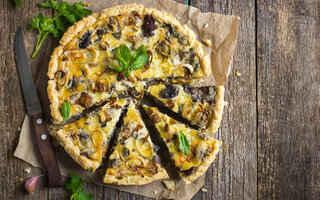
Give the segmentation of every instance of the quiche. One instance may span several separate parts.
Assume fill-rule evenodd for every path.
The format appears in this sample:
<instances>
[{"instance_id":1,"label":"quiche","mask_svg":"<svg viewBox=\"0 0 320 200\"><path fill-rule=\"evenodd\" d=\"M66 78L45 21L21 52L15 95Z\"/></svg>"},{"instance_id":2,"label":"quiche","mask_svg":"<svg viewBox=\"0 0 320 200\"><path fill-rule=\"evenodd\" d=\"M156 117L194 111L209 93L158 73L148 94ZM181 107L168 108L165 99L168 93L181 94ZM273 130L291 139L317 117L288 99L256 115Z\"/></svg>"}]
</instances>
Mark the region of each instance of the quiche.
<instances>
[{"instance_id":1,"label":"quiche","mask_svg":"<svg viewBox=\"0 0 320 200\"><path fill-rule=\"evenodd\" d=\"M204 173L214 159L222 142L212 139L221 121L224 103L223 99L224 91L224 86L196 87L190 87L191 83L212 75L209 56L204 52L202 44L196 40L194 32L185 25L181 25L179 21L165 12L135 4L112 7L84 18L69 28L60 40L60 45L54 51L51 57L47 75L49 79L47 89L53 123L60 128L51 132L68 154L86 170L94 171L102 165L102 159L106 156L107 164L103 168L107 170L103 182L124 185L140 185L168 177L166 170L162 167L163 163L157 153L157 149L151 136L160 135L165 142L169 150L164 157L171 157L179 171L181 178L188 184ZM149 132L142 118L148 116L141 116L137 107L149 102L145 96L151 96L156 101L156 105L149 105L145 108L153 122L152 128L156 131ZM154 106L167 108L168 112L181 115L174 119L158 111ZM188 148L181 150L177 138L181 136Z\"/></svg>"},{"instance_id":2,"label":"quiche","mask_svg":"<svg viewBox=\"0 0 320 200\"><path fill-rule=\"evenodd\" d=\"M143 185L155 180L162 179L168 177L166 172L159 162L159 158L156 152L156 148L153 144L147 129L136 107L136 104L133 103L129 105L126 116L123 119L123 124L119 131L115 146L110 156L107 170L104 179L104 183L112 183L124 185Z\"/></svg>"},{"instance_id":3,"label":"quiche","mask_svg":"<svg viewBox=\"0 0 320 200\"><path fill-rule=\"evenodd\" d=\"M141 5L132 4L116 6L84 18L68 29L60 41L60 46L55 49L51 57L47 74L50 80L48 82L48 94L50 101L51 114L54 119L58 121L62 121L61 107L63 103L67 101L71 104L71 116L81 113L85 108L89 107L93 104L105 100L114 94L126 93L127 87L125 80L132 83L140 80L155 79L167 80L168 79L182 79L185 81L193 81L210 75L211 71L209 57L205 54L201 43L196 41L196 37L192 30L185 25L182 26L179 21L170 15L152 8L146 8ZM134 67L134 63L131 63L131 59L119 59L116 49L121 46L126 46L133 55L141 46L145 47L148 60L142 68ZM126 66L132 70L126 70L120 73L122 66ZM128 56L127 52L124 56Z\"/></svg>"},{"instance_id":4,"label":"quiche","mask_svg":"<svg viewBox=\"0 0 320 200\"><path fill-rule=\"evenodd\" d=\"M80 165L85 169L89 170L94 171L101 165L102 159L104 157L109 145L110 140L113 134L116 124L119 120L123 109L127 103L127 100L122 99L108 102L102 107L80 119L72 123L62 126L58 131L54 130L50 132L60 143L67 153Z\"/></svg>"},{"instance_id":5,"label":"quiche","mask_svg":"<svg viewBox=\"0 0 320 200\"><path fill-rule=\"evenodd\" d=\"M160 112L157 108L153 107L144 106L145 109L148 115L153 122L159 134L165 143L169 151L170 156L178 170L180 177L188 184L202 175L207 169L213 161L217 154L222 143L202 133L197 130L187 127L187 126ZM187 153L182 151L186 148L181 146L184 141L184 144L189 147Z\"/></svg>"},{"instance_id":6,"label":"quiche","mask_svg":"<svg viewBox=\"0 0 320 200\"><path fill-rule=\"evenodd\" d=\"M188 84L184 85L167 83L160 83L155 85L151 85L147 90L147 93L151 95L160 106L166 107L177 113L182 117L190 121L191 124L194 125L211 133L214 133L219 126L223 108L224 104L223 95L224 97L224 87L220 86L217 87L213 86L197 87L193 87Z\"/></svg>"}]
</instances>

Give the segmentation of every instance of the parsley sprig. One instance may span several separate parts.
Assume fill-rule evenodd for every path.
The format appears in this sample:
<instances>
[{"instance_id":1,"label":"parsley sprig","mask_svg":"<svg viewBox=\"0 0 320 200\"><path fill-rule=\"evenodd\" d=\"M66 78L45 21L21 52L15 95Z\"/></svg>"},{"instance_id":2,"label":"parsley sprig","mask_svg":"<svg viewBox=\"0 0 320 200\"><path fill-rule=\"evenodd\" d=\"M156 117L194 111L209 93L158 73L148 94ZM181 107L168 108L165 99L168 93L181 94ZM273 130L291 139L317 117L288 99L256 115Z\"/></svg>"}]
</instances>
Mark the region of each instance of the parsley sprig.
<instances>
[{"instance_id":1,"label":"parsley sprig","mask_svg":"<svg viewBox=\"0 0 320 200\"><path fill-rule=\"evenodd\" d=\"M44 17L41 13L36 17L30 19L31 23L27 25L29 30L38 30L39 36L33 55L32 53L32 58L34 58L39 50L42 43L46 38L50 34L52 34L54 38L60 38L67 29L69 27L84 17L92 13L91 10L85 8L85 4L81 2L76 2L72 5L67 2L58 2L54 0L50 0L44 2L39 5L44 8L49 8L53 9L53 17Z\"/></svg>"},{"instance_id":2,"label":"parsley sprig","mask_svg":"<svg viewBox=\"0 0 320 200\"><path fill-rule=\"evenodd\" d=\"M14 0L15 5L18 7L20 7L21 3L21 0Z\"/></svg>"},{"instance_id":3,"label":"parsley sprig","mask_svg":"<svg viewBox=\"0 0 320 200\"><path fill-rule=\"evenodd\" d=\"M143 68L148 62L149 56L146 51L146 46L142 45L137 49L139 50L134 50L133 54L131 56L131 53L129 49L126 45L122 45L118 47L117 47L115 51L115 57L118 61L120 65L120 67L116 67L109 65L107 66L111 69L117 72L121 72L125 71L125 75L128 79L130 75L130 70L137 70Z\"/></svg>"},{"instance_id":4,"label":"parsley sprig","mask_svg":"<svg viewBox=\"0 0 320 200\"><path fill-rule=\"evenodd\" d=\"M70 183L69 182L66 186L66 188L72 190L73 193L71 197L70 196L70 200L92 200L94 196L86 194L84 190L83 191L82 186L85 182L86 181L81 179L75 174L77 173L72 173L72 177Z\"/></svg>"}]
</instances>

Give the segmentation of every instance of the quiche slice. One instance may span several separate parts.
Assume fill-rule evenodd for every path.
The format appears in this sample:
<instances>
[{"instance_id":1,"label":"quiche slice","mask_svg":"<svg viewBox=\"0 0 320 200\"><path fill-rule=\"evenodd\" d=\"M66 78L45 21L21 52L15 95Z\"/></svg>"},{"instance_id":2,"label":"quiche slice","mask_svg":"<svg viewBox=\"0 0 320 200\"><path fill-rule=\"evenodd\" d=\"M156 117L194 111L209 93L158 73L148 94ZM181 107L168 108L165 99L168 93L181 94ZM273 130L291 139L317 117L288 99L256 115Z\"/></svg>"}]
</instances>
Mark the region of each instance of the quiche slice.
<instances>
[{"instance_id":1,"label":"quiche slice","mask_svg":"<svg viewBox=\"0 0 320 200\"><path fill-rule=\"evenodd\" d=\"M185 25L181 25L179 21L165 12L135 4L121 5L106 9L85 18L78 22L68 29L60 41L60 46L55 49L51 57L47 74L49 78L48 87L48 94L50 101L51 115L55 120L62 121L61 106L66 101L71 102L71 115L75 115L91 104L107 98L112 94L116 95L125 91L123 80L133 83L137 80L156 79L182 79L187 82L211 75L210 61L208 55L204 53L202 44L196 40L194 32ZM137 60L140 47L145 47L144 61L148 58L146 63L140 60L135 63L133 57ZM126 46L127 52L117 54L117 48ZM123 66L127 67L125 71Z\"/></svg>"},{"instance_id":2,"label":"quiche slice","mask_svg":"<svg viewBox=\"0 0 320 200\"><path fill-rule=\"evenodd\" d=\"M168 177L167 173L164 168L160 164L160 158L156 152L156 148L151 140L147 129L135 104L133 103L128 107L126 116L123 119L123 124L119 131L116 143L109 158L108 167L104 179L104 183L113 183L121 185L141 185L149 183L155 180L162 179Z\"/></svg>"},{"instance_id":3,"label":"quiche slice","mask_svg":"<svg viewBox=\"0 0 320 200\"><path fill-rule=\"evenodd\" d=\"M127 100L123 99L108 102L103 106L80 119L74 122L63 126L57 131L53 130L51 133L59 142L68 154L81 166L85 169L89 170L94 171L100 166L103 158L108 148L110 140L112 136L117 123L121 115L123 108L127 105Z\"/></svg>"},{"instance_id":4,"label":"quiche slice","mask_svg":"<svg viewBox=\"0 0 320 200\"><path fill-rule=\"evenodd\" d=\"M224 104L224 87L222 86L214 87L216 86L196 87L191 87L189 84L183 85L167 83L159 83L148 87L147 93L151 95L156 102L161 106L167 107L184 118L188 120L191 124L196 126L208 132L212 135L215 133L221 121Z\"/></svg>"},{"instance_id":5,"label":"quiche slice","mask_svg":"<svg viewBox=\"0 0 320 200\"><path fill-rule=\"evenodd\" d=\"M180 177L188 184L195 180L203 174L204 174L215 158L217 154L222 143L194 129L190 128L183 124L173 119L166 115L161 113L157 108L153 107L143 106L149 117L153 122L160 136L165 143L169 151L170 156L178 170Z\"/></svg>"}]
</instances>

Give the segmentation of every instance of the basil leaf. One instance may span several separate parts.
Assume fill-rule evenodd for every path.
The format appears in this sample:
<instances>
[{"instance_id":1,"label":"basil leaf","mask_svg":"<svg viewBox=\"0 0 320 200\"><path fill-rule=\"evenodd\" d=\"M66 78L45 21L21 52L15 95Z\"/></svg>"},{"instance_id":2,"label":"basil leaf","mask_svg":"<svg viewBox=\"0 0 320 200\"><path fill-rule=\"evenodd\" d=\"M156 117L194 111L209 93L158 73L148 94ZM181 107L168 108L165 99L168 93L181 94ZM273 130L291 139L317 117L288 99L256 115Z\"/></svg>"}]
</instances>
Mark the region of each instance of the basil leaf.
<instances>
[{"instance_id":1,"label":"basil leaf","mask_svg":"<svg viewBox=\"0 0 320 200\"><path fill-rule=\"evenodd\" d=\"M185 136L183 132L180 132L179 135L179 147L180 151L186 155L187 156L190 152L190 145L188 140L186 136Z\"/></svg>"},{"instance_id":2,"label":"basil leaf","mask_svg":"<svg viewBox=\"0 0 320 200\"><path fill-rule=\"evenodd\" d=\"M137 51L135 50L132 57L133 61L138 57L141 55L147 54L146 53L146 49L148 49L142 44L138 49Z\"/></svg>"},{"instance_id":3,"label":"basil leaf","mask_svg":"<svg viewBox=\"0 0 320 200\"><path fill-rule=\"evenodd\" d=\"M71 106L69 102L64 102L62 105L61 112L62 110L62 115L64 119L65 120L67 120L68 119L70 114Z\"/></svg>"},{"instance_id":4,"label":"basil leaf","mask_svg":"<svg viewBox=\"0 0 320 200\"><path fill-rule=\"evenodd\" d=\"M129 49L126 45L122 45L118 47L117 47L115 52L115 56L118 61L119 61L121 66L123 67L127 67L129 64L129 62L131 58L131 54Z\"/></svg>"},{"instance_id":5,"label":"basil leaf","mask_svg":"<svg viewBox=\"0 0 320 200\"><path fill-rule=\"evenodd\" d=\"M125 69L122 67L114 67L110 65L107 65L109 68L117 72L121 72Z\"/></svg>"},{"instance_id":6,"label":"basil leaf","mask_svg":"<svg viewBox=\"0 0 320 200\"><path fill-rule=\"evenodd\" d=\"M145 55L141 55L135 59L135 60L131 66L130 69L135 70L137 70L142 68L148 63L149 55L147 54L143 54Z\"/></svg>"},{"instance_id":7,"label":"basil leaf","mask_svg":"<svg viewBox=\"0 0 320 200\"><path fill-rule=\"evenodd\" d=\"M130 76L130 69L128 67L125 71L125 75L128 79Z\"/></svg>"}]
</instances>

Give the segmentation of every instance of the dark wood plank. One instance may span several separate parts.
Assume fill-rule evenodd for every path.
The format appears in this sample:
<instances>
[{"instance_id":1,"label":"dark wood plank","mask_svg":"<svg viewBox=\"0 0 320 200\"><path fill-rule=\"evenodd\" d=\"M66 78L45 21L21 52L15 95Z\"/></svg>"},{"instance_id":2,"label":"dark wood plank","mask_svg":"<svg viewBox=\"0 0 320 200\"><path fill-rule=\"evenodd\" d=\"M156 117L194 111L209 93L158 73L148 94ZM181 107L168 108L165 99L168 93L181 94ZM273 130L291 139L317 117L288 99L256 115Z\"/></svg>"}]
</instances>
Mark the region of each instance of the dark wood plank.
<instances>
[{"instance_id":1,"label":"dark wood plank","mask_svg":"<svg viewBox=\"0 0 320 200\"><path fill-rule=\"evenodd\" d=\"M320 119L319 107L320 97L320 67L320 2L316 0L296 1L276 0L278 1L258 1L257 8L258 25L257 30L258 41L257 45L258 63L258 111L259 115L258 134L258 199L319 199L320 191L320 129L319 125Z\"/></svg>"},{"instance_id":2,"label":"dark wood plank","mask_svg":"<svg viewBox=\"0 0 320 200\"><path fill-rule=\"evenodd\" d=\"M1 136L0 139L1 152L0 179L0 193L1 199L46 199L47 195L47 191L43 186L45 185L45 181L44 177L41 177L36 190L32 196L25 193L23 188L23 184L26 179L42 173L40 169L32 169L30 174L25 173L24 169L30 168L30 165L13 157L13 153L17 144L19 136L18 126L20 128L25 115L25 110L21 91L13 52L14 40L14 34L18 26L22 26L24 34L24 36L28 49L32 50L36 41L36 33L28 31L26 31L26 25L29 17L34 16L34 13L40 12L40 8L35 5L40 1L27 0L23 0L21 8L15 8L12 1L0 1L0 44L1 48L0 53L0 129ZM38 56L30 62L34 76L37 70L38 64L41 59L41 51ZM32 52L28 51L29 56ZM45 49L46 44L44 44Z\"/></svg>"},{"instance_id":3,"label":"dark wood plank","mask_svg":"<svg viewBox=\"0 0 320 200\"><path fill-rule=\"evenodd\" d=\"M225 99L228 103L225 109L223 119L220 130L216 135L218 139L223 141L223 146L217 159L207 172L206 183L205 187L207 192L200 191L195 195L194 199L256 199L257 180L256 141L256 97L255 99L256 90L255 33L255 0L243 0L239 1L229 0L215 0L209 1L203 0L201 1L191 1L191 5L199 8L203 11L224 14L240 16L239 32L237 44L234 54L232 69L226 87L226 94ZM240 72L242 76L236 76L235 72Z\"/></svg>"}]
</instances>

